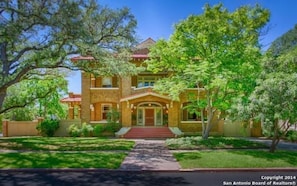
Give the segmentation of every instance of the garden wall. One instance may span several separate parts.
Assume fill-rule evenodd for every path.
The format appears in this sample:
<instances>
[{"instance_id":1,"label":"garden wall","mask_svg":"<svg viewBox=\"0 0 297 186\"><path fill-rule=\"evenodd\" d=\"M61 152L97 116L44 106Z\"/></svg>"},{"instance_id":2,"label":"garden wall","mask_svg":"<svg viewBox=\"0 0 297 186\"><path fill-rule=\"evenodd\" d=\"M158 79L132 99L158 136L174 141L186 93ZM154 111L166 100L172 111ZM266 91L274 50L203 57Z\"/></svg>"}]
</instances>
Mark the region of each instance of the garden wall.
<instances>
[{"instance_id":1,"label":"garden wall","mask_svg":"<svg viewBox=\"0 0 297 186\"><path fill-rule=\"evenodd\" d=\"M38 123L42 122L42 118L39 118L39 119L31 121L13 121L3 120L2 125L3 123L2 127L3 137L22 136L36 136L38 135L38 131L36 129L36 125L37 127Z\"/></svg>"},{"instance_id":2,"label":"garden wall","mask_svg":"<svg viewBox=\"0 0 297 186\"><path fill-rule=\"evenodd\" d=\"M224 126L224 136L231 137L250 137L251 135L251 126L250 128L249 124L244 124L244 123L240 121L236 121L226 120Z\"/></svg>"},{"instance_id":3,"label":"garden wall","mask_svg":"<svg viewBox=\"0 0 297 186\"><path fill-rule=\"evenodd\" d=\"M193 134L201 134L202 132L202 122L200 121L181 121L181 123L179 125L179 129L186 134L192 135ZM220 121L217 125L213 126L210 132L210 135L221 136L222 136L224 131L223 130L224 121Z\"/></svg>"},{"instance_id":4,"label":"garden wall","mask_svg":"<svg viewBox=\"0 0 297 186\"><path fill-rule=\"evenodd\" d=\"M39 118L39 119L31 121L11 121L5 120L2 122L3 126L2 128L3 136L4 137L23 136L39 136L39 134L37 130L36 131L36 126L41 122L44 120L41 118ZM60 126L58 130L56 131L54 136L69 136L68 131L68 127L72 124L80 124L81 122L82 121L78 119L76 120L60 120Z\"/></svg>"},{"instance_id":5,"label":"garden wall","mask_svg":"<svg viewBox=\"0 0 297 186\"><path fill-rule=\"evenodd\" d=\"M81 124L81 120L79 119L76 119L72 120L60 120L59 125L60 126L56 132L55 132L54 136L58 137L62 137L69 136L68 129L70 125L75 124Z\"/></svg>"}]
</instances>

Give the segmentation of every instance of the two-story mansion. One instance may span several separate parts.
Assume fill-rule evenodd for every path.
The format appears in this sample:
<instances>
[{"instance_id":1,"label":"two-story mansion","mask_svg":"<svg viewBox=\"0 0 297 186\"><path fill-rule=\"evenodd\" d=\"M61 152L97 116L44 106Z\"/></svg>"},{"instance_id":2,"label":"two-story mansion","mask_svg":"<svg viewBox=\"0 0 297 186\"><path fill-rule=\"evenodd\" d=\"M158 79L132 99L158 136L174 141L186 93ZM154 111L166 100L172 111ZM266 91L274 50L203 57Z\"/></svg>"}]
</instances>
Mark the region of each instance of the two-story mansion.
<instances>
[{"instance_id":1,"label":"two-story mansion","mask_svg":"<svg viewBox=\"0 0 297 186\"><path fill-rule=\"evenodd\" d=\"M159 79L167 76L167 73L160 73L154 74L146 71L138 74L137 76L133 76L121 78L115 76L113 77L94 77L91 73L82 72L82 83L81 106L81 118L83 122L96 123L102 123L106 122L108 112L113 108L119 110L121 117L120 122L124 128L143 128L162 127L178 130L179 129L184 132L196 132L201 131L201 122L195 115L191 114L185 109L182 108L187 105L189 101L187 96L189 92L197 93L197 89L191 87L180 96L180 102L174 101L169 97L158 93L153 90L154 83ZM131 63L140 64L146 59L148 58L149 46L153 45L155 41L149 38L137 46L132 55ZM220 134L222 131L222 126L218 125L213 128L212 132ZM76 57L71 59L73 61L77 60L88 59L83 57Z\"/></svg>"}]
</instances>

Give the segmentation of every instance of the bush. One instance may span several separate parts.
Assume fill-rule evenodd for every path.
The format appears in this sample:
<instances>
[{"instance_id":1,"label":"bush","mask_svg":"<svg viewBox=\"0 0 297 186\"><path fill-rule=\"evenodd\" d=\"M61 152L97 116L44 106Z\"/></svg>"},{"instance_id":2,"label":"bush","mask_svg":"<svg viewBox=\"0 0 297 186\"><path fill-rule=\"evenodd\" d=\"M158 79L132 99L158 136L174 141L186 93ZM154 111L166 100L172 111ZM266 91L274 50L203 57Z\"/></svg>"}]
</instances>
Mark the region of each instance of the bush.
<instances>
[{"instance_id":1,"label":"bush","mask_svg":"<svg viewBox=\"0 0 297 186\"><path fill-rule=\"evenodd\" d=\"M107 123L105 127L105 131L110 132L114 132L118 131L121 127L121 124L118 123L119 117L120 119L120 114L116 109L112 109L111 111L107 113Z\"/></svg>"},{"instance_id":2,"label":"bush","mask_svg":"<svg viewBox=\"0 0 297 186\"><path fill-rule=\"evenodd\" d=\"M79 126L75 124L73 124L69 126L68 131L70 136L73 137L77 137L81 136L81 130Z\"/></svg>"},{"instance_id":3,"label":"bush","mask_svg":"<svg viewBox=\"0 0 297 186\"><path fill-rule=\"evenodd\" d=\"M107 123L105 127L105 130L103 131L112 132L116 132L121 128L121 124L117 123Z\"/></svg>"},{"instance_id":4,"label":"bush","mask_svg":"<svg viewBox=\"0 0 297 186\"><path fill-rule=\"evenodd\" d=\"M96 125L95 127L94 125L94 128L93 132L94 136L98 137L101 136L105 129L104 126L100 125Z\"/></svg>"},{"instance_id":5,"label":"bush","mask_svg":"<svg viewBox=\"0 0 297 186\"><path fill-rule=\"evenodd\" d=\"M92 136L93 130L94 130L92 126L89 124L83 123L82 126L76 125L78 124L73 124L69 126L68 131L70 136L73 137L88 137Z\"/></svg>"},{"instance_id":6,"label":"bush","mask_svg":"<svg viewBox=\"0 0 297 186\"><path fill-rule=\"evenodd\" d=\"M88 137L92 136L93 130L94 130L92 126L89 124L83 123L81 129L81 135L84 137Z\"/></svg>"},{"instance_id":7,"label":"bush","mask_svg":"<svg viewBox=\"0 0 297 186\"><path fill-rule=\"evenodd\" d=\"M53 137L55 132L59 127L59 121L57 120L44 120L44 121L37 125L36 129L37 129L42 136L51 137Z\"/></svg>"},{"instance_id":8,"label":"bush","mask_svg":"<svg viewBox=\"0 0 297 186\"><path fill-rule=\"evenodd\" d=\"M290 141L295 142L297 141L297 131L295 130L289 130L286 135L286 139Z\"/></svg>"}]
</instances>

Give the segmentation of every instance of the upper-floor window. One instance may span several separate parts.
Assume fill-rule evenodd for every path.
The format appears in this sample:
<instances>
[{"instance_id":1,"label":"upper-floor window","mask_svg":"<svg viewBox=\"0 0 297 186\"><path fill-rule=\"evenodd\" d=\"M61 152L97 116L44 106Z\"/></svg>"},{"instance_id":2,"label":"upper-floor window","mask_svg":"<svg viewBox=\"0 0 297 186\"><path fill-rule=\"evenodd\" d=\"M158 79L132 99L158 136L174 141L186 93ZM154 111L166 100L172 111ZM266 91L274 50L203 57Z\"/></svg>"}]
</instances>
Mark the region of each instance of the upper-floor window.
<instances>
[{"instance_id":1,"label":"upper-floor window","mask_svg":"<svg viewBox=\"0 0 297 186\"><path fill-rule=\"evenodd\" d=\"M153 76L138 76L137 79L137 87L139 88L141 87L154 86L155 82L161 77Z\"/></svg>"},{"instance_id":2,"label":"upper-floor window","mask_svg":"<svg viewBox=\"0 0 297 186\"><path fill-rule=\"evenodd\" d=\"M112 87L112 77L103 77L102 80L102 87Z\"/></svg>"}]
</instances>

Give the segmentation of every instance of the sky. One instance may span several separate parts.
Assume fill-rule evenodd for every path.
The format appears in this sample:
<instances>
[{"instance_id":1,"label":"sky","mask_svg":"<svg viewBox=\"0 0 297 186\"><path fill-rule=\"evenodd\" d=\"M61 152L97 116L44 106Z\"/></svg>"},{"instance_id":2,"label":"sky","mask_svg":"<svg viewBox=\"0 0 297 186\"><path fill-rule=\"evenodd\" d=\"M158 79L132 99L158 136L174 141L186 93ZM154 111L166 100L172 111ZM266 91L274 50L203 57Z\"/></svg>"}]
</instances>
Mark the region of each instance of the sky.
<instances>
[{"instance_id":1,"label":"sky","mask_svg":"<svg viewBox=\"0 0 297 186\"><path fill-rule=\"evenodd\" d=\"M266 50L272 42L279 37L291 29L293 29L295 24L297 24L297 0L98 0L99 4L108 6L113 9L117 9L125 7L128 7L137 20L137 26L136 30L137 38L142 41L150 37L155 40L162 39L168 39L174 31L174 25L182 20L187 18L190 15L198 15L203 13L203 6L206 4L214 5L220 3L230 11L234 11L241 6L246 5L254 6L254 5L258 4L270 10L271 14L270 20L267 25L269 29L267 33L261 38L261 43ZM80 72L73 72L68 79L69 84L68 88L69 92L81 93L81 79Z\"/></svg>"}]
</instances>

